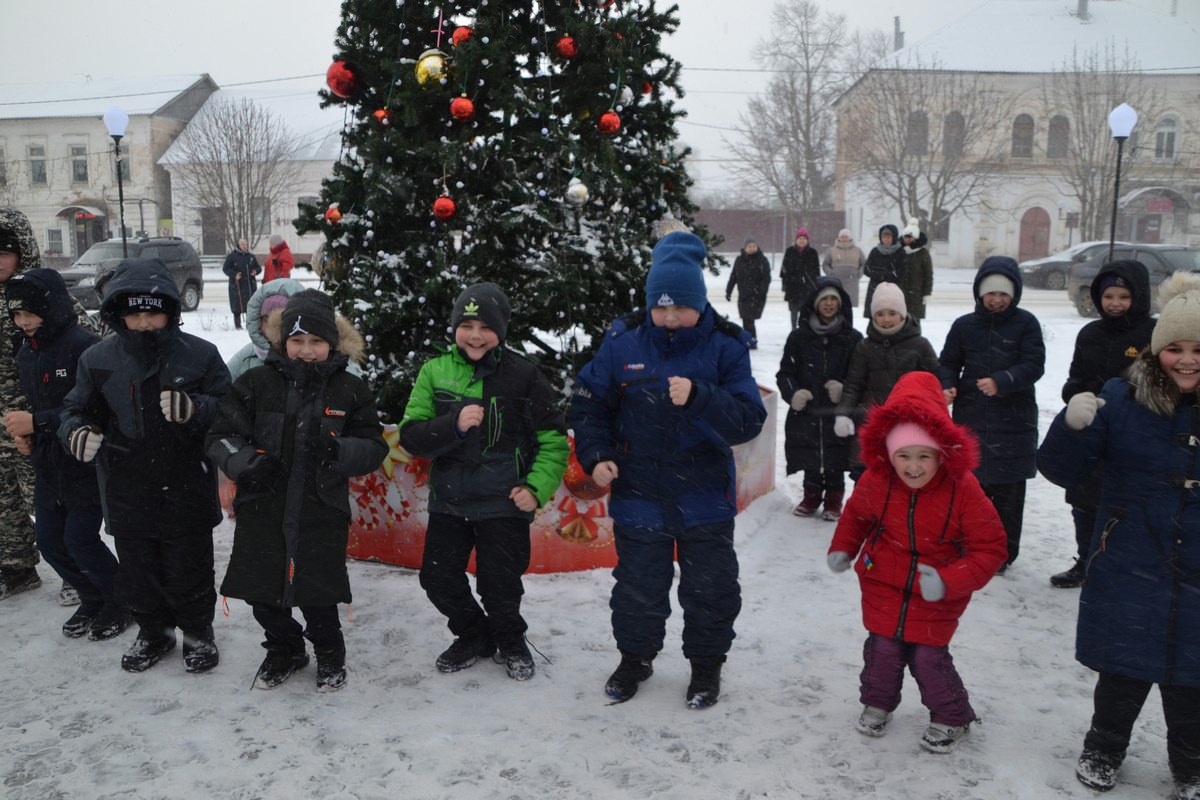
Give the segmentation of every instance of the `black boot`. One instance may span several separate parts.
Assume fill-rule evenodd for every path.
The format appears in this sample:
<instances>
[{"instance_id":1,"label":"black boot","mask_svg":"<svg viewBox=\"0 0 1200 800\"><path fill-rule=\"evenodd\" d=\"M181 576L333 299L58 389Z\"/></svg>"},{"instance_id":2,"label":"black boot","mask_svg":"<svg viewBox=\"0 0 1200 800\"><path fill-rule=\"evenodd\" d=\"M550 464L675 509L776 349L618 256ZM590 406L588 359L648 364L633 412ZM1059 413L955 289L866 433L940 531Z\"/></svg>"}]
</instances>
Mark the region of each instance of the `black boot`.
<instances>
[{"instance_id":1,"label":"black boot","mask_svg":"<svg viewBox=\"0 0 1200 800\"><path fill-rule=\"evenodd\" d=\"M1084 580L1086 569L1083 558L1078 558L1068 570L1051 576L1050 581L1051 585L1057 588L1076 588L1081 586Z\"/></svg>"},{"instance_id":2,"label":"black boot","mask_svg":"<svg viewBox=\"0 0 1200 800\"><path fill-rule=\"evenodd\" d=\"M62 625L62 633L69 638L81 638L88 633L101 611L101 606L80 605L69 619Z\"/></svg>"},{"instance_id":3,"label":"black boot","mask_svg":"<svg viewBox=\"0 0 1200 800\"><path fill-rule=\"evenodd\" d=\"M294 673L308 665L309 659L302 642L299 651L287 648L268 648L268 653L258 670L253 684L253 688L269 690L276 688L288 680Z\"/></svg>"},{"instance_id":4,"label":"black boot","mask_svg":"<svg viewBox=\"0 0 1200 800\"><path fill-rule=\"evenodd\" d=\"M0 568L0 599L5 599L16 594L39 587L42 581L35 567L26 568Z\"/></svg>"},{"instance_id":5,"label":"black boot","mask_svg":"<svg viewBox=\"0 0 1200 800\"><path fill-rule=\"evenodd\" d=\"M114 638L124 632L134 622L128 608L111 601L105 605L94 619L88 632L89 641L104 641Z\"/></svg>"},{"instance_id":6,"label":"black boot","mask_svg":"<svg viewBox=\"0 0 1200 800\"><path fill-rule=\"evenodd\" d=\"M176 639L173 632L167 635L152 636L142 629L139 633L135 641L122 657L121 665L124 670L131 672L142 672L155 665L168 652L176 647Z\"/></svg>"},{"instance_id":7,"label":"black boot","mask_svg":"<svg viewBox=\"0 0 1200 800\"><path fill-rule=\"evenodd\" d=\"M610 677L605 686L605 692L608 697L619 703L627 701L636 694L640 683L648 679L653 673L652 658L645 658L628 653L622 652L622 659L618 667Z\"/></svg>"},{"instance_id":8,"label":"black boot","mask_svg":"<svg viewBox=\"0 0 1200 800\"><path fill-rule=\"evenodd\" d=\"M509 677L515 680L524 681L533 677L535 673L535 665L525 639L521 637L500 644L494 660L504 664Z\"/></svg>"},{"instance_id":9,"label":"black boot","mask_svg":"<svg viewBox=\"0 0 1200 800\"><path fill-rule=\"evenodd\" d=\"M183 657L186 671L192 673L199 673L206 672L214 668L219 663L219 652L215 643L214 631L211 626L203 631L191 634L185 631L183 635Z\"/></svg>"},{"instance_id":10,"label":"black boot","mask_svg":"<svg viewBox=\"0 0 1200 800\"><path fill-rule=\"evenodd\" d=\"M487 634L478 630L473 630L457 638L450 647L438 656L436 663L437 668L440 672L448 674L465 669L475 664L479 658L490 658L496 649L495 645Z\"/></svg>"},{"instance_id":11,"label":"black boot","mask_svg":"<svg viewBox=\"0 0 1200 800\"><path fill-rule=\"evenodd\" d=\"M706 708L716 704L719 698L720 690L720 675L725 656L691 657L692 673L686 696L688 707L694 709Z\"/></svg>"},{"instance_id":12,"label":"black boot","mask_svg":"<svg viewBox=\"0 0 1200 800\"><path fill-rule=\"evenodd\" d=\"M345 650L344 641L335 646L327 648L314 648L317 660L317 688L319 692L329 693L340 690L347 683L347 673L345 667Z\"/></svg>"}]
</instances>

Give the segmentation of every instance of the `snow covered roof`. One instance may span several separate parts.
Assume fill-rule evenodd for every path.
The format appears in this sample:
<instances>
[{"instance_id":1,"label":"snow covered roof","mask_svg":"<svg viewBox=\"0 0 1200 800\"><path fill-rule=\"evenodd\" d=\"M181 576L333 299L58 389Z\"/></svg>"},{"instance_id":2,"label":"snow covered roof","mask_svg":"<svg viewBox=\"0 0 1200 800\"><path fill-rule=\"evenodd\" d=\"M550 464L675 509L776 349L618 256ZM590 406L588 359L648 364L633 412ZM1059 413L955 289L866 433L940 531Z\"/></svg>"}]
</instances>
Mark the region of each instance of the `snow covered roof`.
<instances>
[{"instance_id":1,"label":"snow covered roof","mask_svg":"<svg viewBox=\"0 0 1200 800\"><path fill-rule=\"evenodd\" d=\"M116 79L81 76L77 81L13 83L0 83L0 119L62 118L67 117L101 117L110 106L118 105L131 116L151 115L161 110L188 89L204 82L216 85L207 74L188 74ZM14 77L10 70L8 78Z\"/></svg>"},{"instance_id":2,"label":"snow covered roof","mask_svg":"<svg viewBox=\"0 0 1200 800\"><path fill-rule=\"evenodd\" d=\"M929 64L936 60L939 69L980 72L1044 73L1059 70L1075 49L1081 53L1094 48L1115 45L1121 54L1127 47L1144 71L1162 71L1166 74L1200 74L1200 30L1182 18L1153 12L1125 0L1089 0L1087 20L1077 17L1078 0L985 0L930 35L890 55L876 64L876 69L909 68L916 63Z\"/></svg>"}]
</instances>

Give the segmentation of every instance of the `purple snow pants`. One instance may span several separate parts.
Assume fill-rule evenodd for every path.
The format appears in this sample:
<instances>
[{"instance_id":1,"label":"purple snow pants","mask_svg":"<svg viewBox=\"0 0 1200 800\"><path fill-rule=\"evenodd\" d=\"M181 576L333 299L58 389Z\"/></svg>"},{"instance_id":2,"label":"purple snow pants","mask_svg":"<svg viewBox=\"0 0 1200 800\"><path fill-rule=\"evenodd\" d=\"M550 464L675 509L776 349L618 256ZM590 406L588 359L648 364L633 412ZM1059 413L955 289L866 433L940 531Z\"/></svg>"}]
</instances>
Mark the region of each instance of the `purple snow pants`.
<instances>
[{"instance_id":1,"label":"purple snow pants","mask_svg":"<svg viewBox=\"0 0 1200 800\"><path fill-rule=\"evenodd\" d=\"M976 716L968 700L968 694L955 667L948 648L903 642L871 633L864 644L864 666L860 676L861 685L860 698L863 704L891 712L899 705L906 665L917 682L923 704L929 709L931 722L952 726L961 726L976 721Z\"/></svg>"}]
</instances>

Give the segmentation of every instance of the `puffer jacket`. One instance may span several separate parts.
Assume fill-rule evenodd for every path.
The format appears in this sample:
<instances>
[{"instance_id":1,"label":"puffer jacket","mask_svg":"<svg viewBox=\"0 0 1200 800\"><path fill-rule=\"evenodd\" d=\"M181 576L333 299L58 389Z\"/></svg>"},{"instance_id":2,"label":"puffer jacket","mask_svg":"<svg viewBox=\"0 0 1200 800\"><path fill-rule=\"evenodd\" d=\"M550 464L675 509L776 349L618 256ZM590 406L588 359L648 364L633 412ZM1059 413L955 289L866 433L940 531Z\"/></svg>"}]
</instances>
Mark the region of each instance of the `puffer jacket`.
<instances>
[{"instance_id":1,"label":"puffer jacket","mask_svg":"<svg viewBox=\"0 0 1200 800\"><path fill-rule=\"evenodd\" d=\"M730 296L736 287L738 294L737 302L740 318L744 320L756 320L761 318L766 302L771 279L771 268L766 256L760 250L750 255L743 250L735 260L726 288L726 297Z\"/></svg>"},{"instance_id":2,"label":"puffer jacket","mask_svg":"<svg viewBox=\"0 0 1200 800\"><path fill-rule=\"evenodd\" d=\"M785 250L780 275L785 300L793 307L802 304L812 290L821 274L819 255L815 249L807 245L801 250L797 245L791 245Z\"/></svg>"},{"instance_id":3,"label":"puffer jacket","mask_svg":"<svg viewBox=\"0 0 1200 800\"><path fill-rule=\"evenodd\" d=\"M887 401L872 414L860 433L862 457L867 469L854 488L837 526L828 552L842 552L854 559L862 593L863 622L869 632L901 641L940 647L948 644L972 595L992 578L1007 558L1006 534L998 515L971 471L978 460L979 445L969 428L951 423L936 376L919 372L902 376ZM909 489L891 465L886 446L887 434L900 422L917 423L940 445L942 465L932 480L920 489ZM918 564L933 565L945 585L945 596L935 603L924 599L920 591Z\"/></svg>"},{"instance_id":4,"label":"puffer jacket","mask_svg":"<svg viewBox=\"0 0 1200 800\"><path fill-rule=\"evenodd\" d=\"M269 254L264 261L263 284L279 279L289 279L294 265L294 258L286 241L282 241L277 245L270 247Z\"/></svg>"},{"instance_id":5,"label":"puffer jacket","mask_svg":"<svg viewBox=\"0 0 1200 800\"><path fill-rule=\"evenodd\" d=\"M901 286L909 315L923 321L926 315L925 298L933 293L933 268L928 239L924 232L920 232L918 237L911 246L903 246L906 258L905 283Z\"/></svg>"},{"instance_id":6,"label":"puffer jacket","mask_svg":"<svg viewBox=\"0 0 1200 800\"><path fill-rule=\"evenodd\" d=\"M862 421L873 406L884 403L893 387L902 375L915 371L937 372L938 360L932 346L922 334L919 321L909 316L898 332L885 336L871 323L867 324L866 336L857 344L851 357L844 382L843 394L836 413Z\"/></svg>"},{"instance_id":7,"label":"puffer jacket","mask_svg":"<svg viewBox=\"0 0 1200 800\"><path fill-rule=\"evenodd\" d=\"M881 283L888 282L904 287L907 275L907 256L902 245L899 241L899 233L895 225L887 224L880 227L879 232L880 238L885 231L891 232L893 244L889 245L878 244L869 252L864 265L864 273L869 279L864 305L864 318L872 319L871 303L876 287Z\"/></svg>"}]
</instances>

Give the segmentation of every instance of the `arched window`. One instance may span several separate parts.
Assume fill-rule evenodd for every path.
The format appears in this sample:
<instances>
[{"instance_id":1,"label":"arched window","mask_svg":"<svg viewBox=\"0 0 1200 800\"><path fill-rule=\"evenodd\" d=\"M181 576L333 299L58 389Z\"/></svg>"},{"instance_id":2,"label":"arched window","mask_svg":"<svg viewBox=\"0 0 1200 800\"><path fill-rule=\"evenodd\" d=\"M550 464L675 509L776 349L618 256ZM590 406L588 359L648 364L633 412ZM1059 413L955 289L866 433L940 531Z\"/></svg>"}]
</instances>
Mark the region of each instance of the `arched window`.
<instances>
[{"instance_id":1,"label":"arched window","mask_svg":"<svg viewBox=\"0 0 1200 800\"><path fill-rule=\"evenodd\" d=\"M943 153L946 158L958 158L963 154L965 139L965 123L962 113L953 111L945 116L943 123Z\"/></svg>"},{"instance_id":2,"label":"arched window","mask_svg":"<svg viewBox=\"0 0 1200 800\"><path fill-rule=\"evenodd\" d=\"M1034 122L1032 117L1027 114L1020 114L1015 119L1012 128L1012 148L1011 152L1013 157L1031 158L1033 154Z\"/></svg>"},{"instance_id":3,"label":"arched window","mask_svg":"<svg viewBox=\"0 0 1200 800\"><path fill-rule=\"evenodd\" d=\"M1065 158L1068 153L1070 130L1070 124L1067 118L1061 115L1056 115L1050 119L1048 128L1047 147L1047 156L1051 158Z\"/></svg>"},{"instance_id":4,"label":"arched window","mask_svg":"<svg viewBox=\"0 0 1200 800\"><path fill-rule=\"evenodd\" d=\"M928 151L928 136L929 132L928 115L925 111L911 111L908 116L906 134L905 155L925 155Z\"/></svg>"},{"instance_id":5,"label":"arched window","mask_svg":"<svg viewBox=\"0 0 1200 800\"><path fill-rule=\"evenodd\" d=\"M1154 156L1156 160L1174 161L1176 156L1176 139L1177 123L1174 118L1166 117L1159 122L1155 133L1155 152Z\"/></svg>"}]
</instances>

